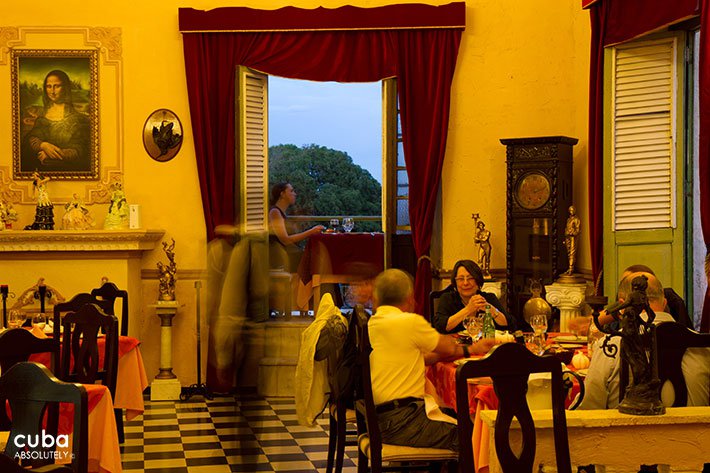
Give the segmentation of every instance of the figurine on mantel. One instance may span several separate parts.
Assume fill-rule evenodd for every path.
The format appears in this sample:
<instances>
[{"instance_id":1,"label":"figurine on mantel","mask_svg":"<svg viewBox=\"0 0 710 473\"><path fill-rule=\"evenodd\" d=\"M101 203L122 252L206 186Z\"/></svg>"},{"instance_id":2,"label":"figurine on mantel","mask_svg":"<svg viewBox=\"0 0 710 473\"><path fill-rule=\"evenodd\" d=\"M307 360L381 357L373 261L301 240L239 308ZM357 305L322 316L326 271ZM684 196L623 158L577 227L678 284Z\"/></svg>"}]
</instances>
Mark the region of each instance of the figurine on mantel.
<instances>
[{"instance_id":1,"label":"figurine on mantel","mask_svg":"<svg viewBox=\"0 0 710 473\"><path fill-rule=\"evenodd\" d=\"M72 198L65 206L66 212L63 217L63 229L68 230L85 230L90 228L94 225L94 221L87 208L77 193L74 193Z\"/></svg>"},{"instance_id":2,"label":"figurine on mantel","mask_svg":"<svg viewBox=\"0 0 710 473\"><path fill-rule=\"evenodd\" d=\"M35 170L32 175L33 187L34 194L37 198L37 202L35 218L33 224L25 226L25 230L54 230L54 222L53 205L50 199L46 186L51 178L42 176Z\"/></svg>"},{"instance_id":3,"label":"figurine on mantel","mask_svg":"<svg viewBox=\"0 0 710 473\"><path fill-rule=\"evenodd\" d=\"M112 230L117 229L127 229L129 226L129 209L123 189L120 181L113 183L113 189L111 201L104 225L104 229Z\"/></svg>"},{"instance_id":4,"label":"figurine on mantel","mask_svg":"<svg viewBox=\"0 0 710 473\"><path fill-rule=\"evenodd\" d=\"M175 301L175 291L176 273L177 269L175 261L175 255L174 251L175 241L173 238L170 245L166 242L162 242L163 249L170 263L166 265L159 261L157 265L159 272L159 301Z\"/></svg>"},{"instance_id":5,"label":"figurine on mantel","mask_svg":"<svg viewBox=\"0 0 710 473\"><path fill-rule=\"evenodd\" d=\"M1 199L0 200L0 230L10 229L13 221L17 221L17 213L14 208L12 204Z\"/></svg>"}]
</instances>

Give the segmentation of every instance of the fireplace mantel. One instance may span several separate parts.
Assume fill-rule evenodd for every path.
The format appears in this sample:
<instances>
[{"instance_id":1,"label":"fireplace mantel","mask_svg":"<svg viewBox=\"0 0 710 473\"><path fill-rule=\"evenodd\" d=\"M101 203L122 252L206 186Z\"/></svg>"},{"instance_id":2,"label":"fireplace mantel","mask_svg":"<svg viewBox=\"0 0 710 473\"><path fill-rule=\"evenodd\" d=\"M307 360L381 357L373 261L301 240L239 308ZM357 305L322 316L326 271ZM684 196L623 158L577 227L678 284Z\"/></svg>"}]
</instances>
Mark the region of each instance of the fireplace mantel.
<instances>
[{"instance_id":1,"label":"fireplace mantel","mask_svg":"<svg viewBox=\"0 0 710 473\"><path fill-rule=\"evenodd\" d=\"M164 234L164 230L150 229L138 229L134 230L60 230L16 231L10 230L0 231L0 252L8 253L46 252L137 251L152 250Z\"/></svg>"}]
</instances>

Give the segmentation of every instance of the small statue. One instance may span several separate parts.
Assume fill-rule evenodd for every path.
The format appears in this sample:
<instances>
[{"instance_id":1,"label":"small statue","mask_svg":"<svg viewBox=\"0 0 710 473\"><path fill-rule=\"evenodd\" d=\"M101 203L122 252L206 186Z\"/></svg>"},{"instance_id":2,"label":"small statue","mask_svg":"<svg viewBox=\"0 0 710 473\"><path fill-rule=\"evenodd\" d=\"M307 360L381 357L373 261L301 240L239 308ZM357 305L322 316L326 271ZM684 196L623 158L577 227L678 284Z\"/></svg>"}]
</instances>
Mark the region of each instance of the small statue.
<instances>
[{"instance_id":1,"label":"small statue","mask_svg":"<svg viewBox=\"0 0 710 473\"><path fill-rule=\"evenodd\" d=\"M628 364L631 374L625 397L618 407L619 412L638 415L656 415L665 413L665 409L659 398L660 381L657 376L653 343L655 313L649 305L646 293L648 286L648 278L643 275L633 278L631 285L632 290L625 301L612 304L605 309L620 323L620 330L616 330L607 325L602 326L598 320L599 312L594 312L594 324L599 330L607 335L601 347L606 356L614 358L619 350L622 362ZM612 337L617 336L621 338L620 349L615 345L609 343ZM640 317L644 311L647 315L647 321Z\"/></svg>"},{"instance_id":2,"label":"small statue","mask_svg":"<svg viewBox=\"0 0 710 473\"><path fill-rule=\"evenodd\" d=\"M127 229L129 225L129 210L121 182L114 182L110 206L104 224L104 229Z\"/></svg>"},{"instance_id":3,"label":"small statue","mask_svg":"<svg viewBox=\"0 0 710 473\"><path fill-rule=\"evenodd\" d=\"M1 199L0 200L0 230L8 229L11 228L12 222L17 220L18 216L12 204Z\"/></svg>"},{"instance_id":4,"label":"small statue","mask_svg":"<svg viewBox=\"0 0 710 473\"><path fill-rule=\"evenodd\" d=\"M77 193L74 193L71 200L65 205L66 212L65 213L62 220L63 224L63 229L68 230L85 230L90 228L94 225L94 221L87 208Z\"/></svg>"},{"instance_id":5,"label":"small statue","mask_svg":"<svg viewBox=\"0 0 710 473\"><path fill-rule=\"evenodd\" d=\"M574 206L569 206L569 216L566 223L564 243L568 254L568 269L565 274L569 275L573 275L576 259L577 245L577 241L580 230L580 220L576 215Z\"/></svg>"},{"instance_id":6,"label":"small statue","mask_svg":"<svg viewBox=\"0 0 710 473\"><path fill-rule=\"evenodd\" d=\"M49 197L46 186L51 178L42 176L35 170L32 175L33 187L33 192L37 199L36 213L33 224L25 226L25 230L54 230L54 222L53 205Z\"/></svg>"},{"instance_id":7,"label":"small statue","mask_svg":"<svg viewBox=\"0 0 710 473\"><path fill-rule=\"evenodd\" d=\"M478 264L482 271L485 279L491 279L490 268L490 263L492 248L490 242L491 232L485 229L485 225L482 220L478 220L480 214L473 214L472 217L474 220L476 227L476 232L474 237L474 241L478 246L477 264Z\"/></svg>"},{"instance_id":8,"label":"small statue","mask_svg":"<svg viewBox=\"0 0 710 473\"><path fill-rule=\"evenodd\" d=\"M172 242L169 246L167 242L162 242L163 249L168 259L169 263L166 265L159 261L157 265L159 272L159 301L175 301L175 288L177 265L176 267L174 249L176 240L172 239Z\"/></svg>"}]
</instances>

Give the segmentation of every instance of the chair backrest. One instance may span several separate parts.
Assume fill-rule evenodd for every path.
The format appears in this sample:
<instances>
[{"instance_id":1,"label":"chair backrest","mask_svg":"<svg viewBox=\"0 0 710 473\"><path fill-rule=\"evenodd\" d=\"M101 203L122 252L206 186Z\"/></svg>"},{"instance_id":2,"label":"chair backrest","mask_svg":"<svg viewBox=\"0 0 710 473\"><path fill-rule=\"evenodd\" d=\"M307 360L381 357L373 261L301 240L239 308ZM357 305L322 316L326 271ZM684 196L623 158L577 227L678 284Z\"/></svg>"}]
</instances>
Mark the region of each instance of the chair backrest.
<instances>
[{"instance_id":1,"label":"chair backrest","mask_svg":"<svg viewBox=\"0 0 710 473\"><path fill-rule=\"evenodd\" d=\"M97 304L102 308L104 312L110 315L116 315L115 310L115 303L116 299L121 299L120 336L128 336L128 294L126 290L120 290L113 282L106 282L99 288L92 289L91 294L98 300Z\"/></svg>"},{"instance_id":2,"label":"chair backrest","mask_svg":"<svg viewBox=\"0 0 710 473\"><path fill-rule=\"evenodd\" d=\"M31 362L20 362L0 376L0 405L9 405L12 418L9 437L4 453L12 459L22 454L26 449L18 445L37 443L37 447L30 447L29 453L38 452L45 454L34 455L35 459L25 462L34 468L55 462L50 452L55 451L57 445L45 446L43 436L49 434L56 441L62 441L55 427L47 425L48 431L43 424L44 414L49 405L56 405L61 402L74 404L74 414L71 444L74 457L71 463L74 472L85 473L88 469L88 414L87 395L83 386L59 381L42 365ZM6 415L3 407L1 415ZM46 441L46 445L53 442Z\"/></svg>"},{"instance_id":3,"label":"chair backrest","mask_svg":"<svg viewBox=\"0 0 710 473\"><path fill-rule=\"evenodd\" d=\"M94 296L89 293L78 293L68 301L55 304L53 309L54 311L53 321L54 327L54 336L58 341L60 338L60 328L62 324L62 314L65 314L69 312L76 312L84 305L90 303L99 304L99 302Z\"/></svg>"},{"instance_id":4,"label":"chair backrest","mask_svg":"<svg viewBox=\"0 0 710 473\"><path fill-rule=\"evenodd\" d=\"M473 471L473 454L471 441L473 430L472 422L469 414L468 379L488 376L492 378L499 405L495 426L495 447L503 472L533 472L536 447L535 425L526 398L529 374L550 372L552 378L551 389L554 435L558 472L571 473L571 467L564 402L561 362L554 356L535 356L523 345L515 343L507 343L494 347L486 357L461 364L456 371L456 392L459 433L459 462L462 471ZM519 457L514 454L510 445L510 431L513 418L517 418L522 432L522 450Z\"/></svg>"},{"instance_id":5,"label":"chair backrest","mask_svg":"<svg viewBox=\"0 0 710 473\"><path fill-rule=\"evenodd\" d=\"M59 362L60 345L58 339L49 337L42 339L37 337L27 330L22 328L14 328L0 332L0 372L6 372L11 367L17 363L29 360L30 355L41 353L51 353L51 362L50 367L51 372L56 372Z\"/></svg>"},{"instance_id":6,"label":"chair backrest","mask_svg":"<svg viewBox=\"0 0 710 473\"><path fill-rule=\"evenodd\" d=\"M438 299L445 293L453 290L453 285L448 285L447 287L441 290L435 291L431 291L429 294L429 301L430 309L429 316L432 320L435 314L438 302Z\"/></svg>"},{"instance_id":7,"label":"chair backrest","mask_svg":"<svg viewBox=\"0 0 710 473\"><path fill-rule=\"evenodd\" d=\"M118 356L118 322L116 316L106 314L95 304L90 303L82 306L76 311L66 314L62 322L64 330L61 359L60 377L65 380L87 384L93 384L100 380L109 390L115 399ZM103 348L103 366L100 365L99 344L99 329L105 333L105 341Z\"/></svg>"},{"instance_id":8,"label":"chair backrest","mask_svg":"<svg viewBox=\"0 0 710 473\"><path fill-rule=\"evenodd\" d=\"M687 406L688 400L688 392L686 382L682 370L682 360L687 348L693 348L710 347L710 334L696 332L686 327L681 322L663 322L656 326L656 337L658 360L658 375L662 387L666 380L671 382L675 393L673 407Z\"/></svg>"},{"instance_id":9,"label":"chair backrest","mask_svg":"<svg viewBox=\"0 0 710 473\"><path fill-rule=\"evenodd\" d=\"M360 391L361 399L356 400L356 406L360 415L364 414L367 432L370 443L370 458L373 465L377 465L381 464L382 446L382 438L377 419L372 388L370 364L370 354L372 350L369 338L368 325L368 316L361 305L356 305L352 316L356 318L358 353L358 362L361 368Z\"/></svg>"}]
</instances>

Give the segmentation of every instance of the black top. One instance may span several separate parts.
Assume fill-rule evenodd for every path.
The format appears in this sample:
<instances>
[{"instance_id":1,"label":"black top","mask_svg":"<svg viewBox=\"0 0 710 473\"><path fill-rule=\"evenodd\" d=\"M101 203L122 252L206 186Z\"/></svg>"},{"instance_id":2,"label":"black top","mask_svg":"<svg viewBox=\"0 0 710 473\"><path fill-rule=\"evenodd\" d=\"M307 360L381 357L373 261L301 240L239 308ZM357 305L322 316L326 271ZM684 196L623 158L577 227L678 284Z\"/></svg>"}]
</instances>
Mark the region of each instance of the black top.
<instances>
[{"instance_id":1,"label":"black top","mask_svg":"<svg viewBox=\"0 0 710 473\"><path fill-rule=\"evenodd\" d=\"M270 231L269 234L269 242L272 243L277 243L283 246L285 246L273 232L274 231ZM277 206L272 206L269 210L276 209L277 209L281 215L284 220L285 224L288 222L288 218L286 214Z\"/></svg>"},{"instance_id":2,"label":"black top","mask_svg":"<svg viewBox=\"0 0 710 473\"><path fill-rule=\"evenodd\" d=\"M693 323L689 316L685 302L672 288L666 287L663 292L667 302L667 312L671 314L676 321L691 329L694 329Z\"/></svg>"},{"instance_id":3,"label":"black top","mask_svg":"<svg viewBox=\"0 0 710 473\"><path fill-rule=\"evenodd\" d=\"M446 292L440 297L436 312L433 316L431 322L432 326L440 333L456 333L464 330L463 324L459 323L455 328L447 332L446 327L449 318L465 307L457 291L452 290ZM508 322L508 326L501 326L494 321L495 328L499 330L507 330L512 333L516 330L515 322L506 312L503 308L498 298L492 293L482 291L478 293L491 305L504 314Z\"/></svg>"}]
</instances>

